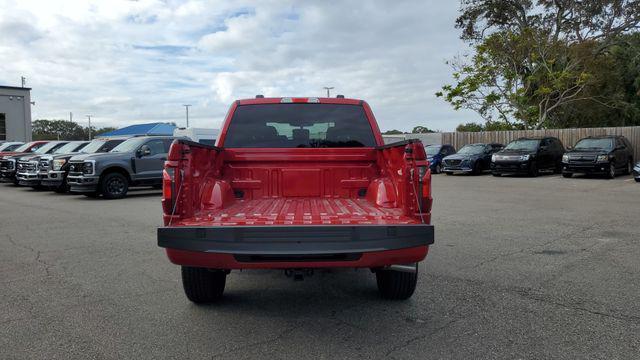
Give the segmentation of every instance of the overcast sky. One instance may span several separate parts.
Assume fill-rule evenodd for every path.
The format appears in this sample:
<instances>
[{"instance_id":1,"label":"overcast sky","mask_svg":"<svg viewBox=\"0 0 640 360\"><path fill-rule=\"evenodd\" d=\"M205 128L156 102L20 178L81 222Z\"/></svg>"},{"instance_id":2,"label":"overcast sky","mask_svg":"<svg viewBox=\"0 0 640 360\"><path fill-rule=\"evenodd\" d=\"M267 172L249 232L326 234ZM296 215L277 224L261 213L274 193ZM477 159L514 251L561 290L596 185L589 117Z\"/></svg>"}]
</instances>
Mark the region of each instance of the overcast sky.
<instances>
[{"instance_id":1,"label":"overcast sky","mask_svg":"<svg viewBox=\"0 0 640 360\"><path fill-rule=\"evenodd\" d=\"M0 85L20 85L20 76L26 76L28 86L32 88L33 118L67 118L72 110L75 120L85 122L85 114L92 114L98 126L116 126L153 121L173 121L184 126L184 104L191 104L191 126L218 127L233 99L252 97L259 93L268 96L323 96L323 86L335 86L333 93L368 100L383 130L393 129L408 130L417 125L442 130L452 130L458 123L478 120L474 113L457 111L433 94L451 79L451 71L444 61L468 51L453 24L459 7L458 1L443 0L437 1L220 1L56 1L0 0Z\"/></svg>"}]
</instances>

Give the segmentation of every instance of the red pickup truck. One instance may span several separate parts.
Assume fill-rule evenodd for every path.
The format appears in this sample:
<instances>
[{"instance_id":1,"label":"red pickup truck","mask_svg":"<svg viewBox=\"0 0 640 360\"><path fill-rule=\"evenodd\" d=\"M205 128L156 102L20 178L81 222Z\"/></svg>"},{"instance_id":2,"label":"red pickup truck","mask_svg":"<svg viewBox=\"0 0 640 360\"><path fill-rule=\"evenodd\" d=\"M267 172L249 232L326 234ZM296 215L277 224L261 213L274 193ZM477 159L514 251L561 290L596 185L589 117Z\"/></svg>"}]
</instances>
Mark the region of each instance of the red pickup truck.
<instances>
[{"instance_id":1,"label":"red pickup truck","mask_svg":"<svg viewBox=\"0 0 640 360\"><path fill-rule=\"evenodd\" d=\"M431 194L431 175L423 146L417 139L385 145L373 114L367 103L360 100L340 98L259 98L235 101L227 115L216 147L183 140L174 140L165 163L162 201L164 226L157 229L158 246L165 248L170 261L182 267L182 280L186 296L195 303L213 302L223 294L227 274L233 269L283 269L286 275L299 279L319 268L370 268L376 275L378 288L383 298L408 299L416 287L418 262L425 258L434 238L434 228L430 224L432 199Z\"/></svg>"}]
</instances>

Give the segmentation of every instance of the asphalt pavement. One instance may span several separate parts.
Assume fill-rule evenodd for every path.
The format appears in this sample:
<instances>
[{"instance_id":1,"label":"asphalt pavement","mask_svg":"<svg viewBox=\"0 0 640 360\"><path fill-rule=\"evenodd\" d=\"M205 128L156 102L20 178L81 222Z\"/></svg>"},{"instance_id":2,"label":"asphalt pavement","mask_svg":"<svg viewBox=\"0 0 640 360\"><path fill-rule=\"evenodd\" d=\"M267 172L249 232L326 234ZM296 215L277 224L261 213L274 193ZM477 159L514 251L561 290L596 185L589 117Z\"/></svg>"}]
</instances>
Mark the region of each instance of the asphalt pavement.
<instances>
[{"instance_id":1,"label":"asphalt pavement","mask_svg":"<svg viewBox=\"0 0 640 360\"><path fill-rule=\"evenodd\" d=\"M215 305L195 306L183 296L179 268L169 263L162 250L156 246L155 229L162 221L159 191L136 191L124 200L103 200L0 185L0 358L7 359L246 359L357 358L480 359L635 359L640 358L640 185L627 176L612 180L579 178L565 179L553 174L536 178L435 175L433 222L436 227L436 241L421 268L417 292L409 301L386 301L378 298L374 276L368 270L319 272L297 283L277 271L231 272L223 301Z\"/></svg>"}]
</instances>

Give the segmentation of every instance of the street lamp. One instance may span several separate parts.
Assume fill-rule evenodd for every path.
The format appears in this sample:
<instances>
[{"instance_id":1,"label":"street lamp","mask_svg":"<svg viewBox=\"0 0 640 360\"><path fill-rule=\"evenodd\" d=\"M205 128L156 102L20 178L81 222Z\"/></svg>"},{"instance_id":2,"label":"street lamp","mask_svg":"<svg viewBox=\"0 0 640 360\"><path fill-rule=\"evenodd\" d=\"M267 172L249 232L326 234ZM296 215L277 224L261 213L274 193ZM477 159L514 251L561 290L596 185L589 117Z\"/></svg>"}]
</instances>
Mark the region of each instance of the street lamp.
<instances>
[{"instance_id":1,"label":"street lamp","mask_svg":"<svg viewBox=\"0 0 640 360\"><path fill-rule=\"evenodd\" d=\"M327 94L327 97L330 97L330 90L334 89L334 87L322 87L326 90Z\"/></svg>"},{"instance_id":2,"label":"street lamp","mask_svg":"<svg viewBox=\"0 0 640 360\"><path fill-rule=\"evenodd\" d=\"M188 129L189 125L189 107L193 106L189 104L184 104L183 106L185 107L186 113L186 126Z\"/></svg>"},{"instance_id":3,"label":"street lamp","mask_svg":"<svg viewBox=\"0 0 640 360\"><path fill-rule=\"evenodd\" d=\"M89 140L93 139L92 138L91 121L91 116L94 116L92 115L86 115L86 116L88 119L88 124Z\"/></svg>"}]
</instances>

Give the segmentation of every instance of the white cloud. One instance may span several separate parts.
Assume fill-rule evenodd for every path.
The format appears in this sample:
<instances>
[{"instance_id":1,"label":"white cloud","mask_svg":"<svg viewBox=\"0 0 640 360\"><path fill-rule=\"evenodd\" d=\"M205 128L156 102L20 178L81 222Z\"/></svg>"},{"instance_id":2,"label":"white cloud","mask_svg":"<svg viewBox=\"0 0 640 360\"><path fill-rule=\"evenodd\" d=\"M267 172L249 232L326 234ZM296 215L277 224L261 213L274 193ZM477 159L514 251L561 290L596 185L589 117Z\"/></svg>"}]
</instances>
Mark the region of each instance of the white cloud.
<instances>
[{"instance_id":1,"label":"white cloud","mask_svg":"<svg viewBox=\"0 0 640 360\"><path fill-rule=\"evenodd\" d=\"M118 126L145 121L183 121L185 103L193 104L189 114L196 126L217 126L232 100L262 94L269 96L321 96L323 86L335 86L335 93L367 100L372 106L383 129L398 128L409 131L416 124L444 130L453 129L459 123L478 119L473 113L455 111L433 94L450 79L450 70L443 62L466 49L453 26L458 7L457 2L437 1L298 2L294 1L192 1L186 2L149 0L131 1L20 1L0 0L0 57L7 60L0 63L0 84L15 85L24 74L38 104L33 108L34 118L66 118L70 110L77 114L93 114L98 123Z\"/></svg>"}]
</instances>

